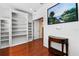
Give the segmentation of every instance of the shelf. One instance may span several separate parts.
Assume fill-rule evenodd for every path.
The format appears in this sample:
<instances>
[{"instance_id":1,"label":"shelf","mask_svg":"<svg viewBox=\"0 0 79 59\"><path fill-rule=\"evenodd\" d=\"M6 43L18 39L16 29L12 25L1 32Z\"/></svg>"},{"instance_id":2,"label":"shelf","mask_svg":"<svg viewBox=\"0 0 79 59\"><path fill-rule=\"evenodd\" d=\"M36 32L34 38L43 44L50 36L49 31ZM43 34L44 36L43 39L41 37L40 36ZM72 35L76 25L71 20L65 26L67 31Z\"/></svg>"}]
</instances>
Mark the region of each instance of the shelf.
<instances>
[{"instance_id":1,"label":"shelf","mask_svg":"<svg viewBox=\"0 0 79 59\"><path fill-rule=\"evenodd\" d=\"M8 26L2 23L1 24L2 27Z\"/></svg>"},{"instance_id":2,"label":"shelf","mask_svg":"<svg viewBox=\"0 0 79 59\"><path fill-rule=\"evenodd\" d=\"M7 27L1 27L1 29L9 30L8 29Z\"/></svg>"},{"instance_id":3,"label":"shelf","mask_svg":"<svg viewBox=\"0 0 79 59\"><path fill-rule=\"evenodd\" d=\"M21 37L26 36L28 35L23 34L25 35L16 35L12 36L12 38Z\"/></svg>"},{"instance_id":4,"label":"shelf","mask_svg":"<svg viewBox=\"0 0 79 59\"><path fill-rule=\"evenodd\" d=\"M33 33L28 31L28 34L32 34Z\"/></svg>"},{"instance_id":5,"label":"shelf","mask_svg":"<svg viewBox=\"0 0 79 59\"><path fill-rule=\"evenodd\" d=\"M5 33L7 32L10 33L7 31L1 31L1 33Z\"/></svg>"},{"instance_id":6,"label":"shelf","mask_svg":"<svg viewBox=\"0 0 79 59\"><path fill-rule=\"evenodd\" d=\"M8 31L8 28L1 28L1 31Z\"/></svg>"},{"instance_id":7,"label":"shelf","mask_svg":"<svg viewBox=\"0 0 79 59\"><path fill-rule=\"evenodd\" d=\"M27 27L31 27L33 26L29 26Z\"/></svg>"},{"instance_id":8,"label":"shelf","mask_svg":"<svg viewBox=\"0 0 79 59\"><path fill-rule=\"evenodd\" d=\"M9 41L2 41L1 43L0 50L1 48L5 48L9 47Z\"/></svg>"},{"instance_id":9,"label":"shelf","mask_svg":"<svg viewBox=\"0 0 79 59\"><path fill-rule=\"evenodd\" d=\"M17 20L13 19L12 18L12 22L17 22Z\"/></svg>"},{"instance_id":10,"label":"shelf","mask_svg":"<svg viewBox=\"0 0 79 59\"><path fill-rule=\"evenodd\" d=\"M15 25L19 26L24 27L22 26L26 27L26 24L21 24L13 23L12 27ZM15 26L15 27L16 27L17 26Z\"/></svg>"},{"instance_id":11,"label":"shelf","mask_svg":"<svg viewBox=\"0 0 79 59\"><path fill-rule=\"evenodd\" d=\"M27 35L31 35L33 34L29 34Z\"/></svg>"},{"instance_id":12,"label":"shelf","mask_svg":"<svg viewBox=\"0 0 79 59\"><path fill-rule=\"evenodd\" d=\"M16 36L23 35L28 35L26 34L12 34L12 36Z\"/></svg>"},{"instance_id":13,"label":"shelf","mask_svg":"<svg viewBox=\"0 0 79 59\"><path fill-rule=\"evenodd\" d=\"M12 23L12 27L13 25L17 25L18 24Z\"/></svg>"},{"instance_id":14,"label":"shelf","mask_svg":"<svg viewBox=\"0 0 79 59\"><path fill-rule=\"evenodd\" d=\"M9 40L9 36L4 36L6 37L1 37L1 39L5 39L8 38Z\"/></svg>"},{"instance_id":15,"label":"shelf","mask_svg":"<svg viewBox=\"0 0 79 59\"><path fill-rule=\"evenodd\" d=\"M28 39L33 37L31 36L29 37L28 38Z\"/></svg>"},{"instance_id":16,"label":"shelf","mask_svg":"<svg viewBox=\"0 0 79 59\"><path fill-rule=\"evenodd\" d=\"M32 23L28 23L28 39L32 39Z\"/></svg>"},{"instance_id":17,"label":"shelf","mask_svg":"<svg viewBox=\"0 0 79 59\"><path fill-rule=\"evenodd\" d=\"M12 33L23 32L27 32L22 30L19 31L15 30L17 31L12 31Z\"/></svg>"},{"instance_id":18,"label":"shelf","mask_svg":"<svg viewBox=\"0 0 79 59\"><path fill-rule=\"evenodd\" d=\"M30 33L30 34L28 34L29 31L28 30L30 30L31 31L32 28L31 27L32 27L32 23L28 23L28 15L26 16L26 14L24 13L22 14L12 11L12 18L11 21L9 20L9 21L7 19L2 19L2 20L0 20L0 26L1 26L0 29L1 32L0 32L0 37L1 39L0 39L0 50L1 48L6 48L6 47L15 46L16 45L22 44L28 42L28 38L29 36L32 37L32 34ZM9 44L11 42L11 45ZM30 28L28 29L28 27ZM10 38L12 38L11 40ZM28 35L30 35L28 36ZM25 15L24 14L25 14ZM24 18L25 17L25 18ZM26 17L27 17L27 18ZM10 26L11 26L11 27Z\"/></svg>"},{"instance_id":19,"label":"shelf","mask_svg":"<svg viewBox=\"0 0 79 59\"><path fill-rule=\"evenodd\" d=\"M11 31L27 31L27 29L25 28L12 28L13 30Z\"/></svg>"},{"instance_id":20,"label":"shelf","mask_svg":"<svg viewBox=\"0 0 79 59\"><path fill-rule=\"evenodd\" d=\"M2 42L3 41L9 41L9 39L1 39L0 41Z\"/></svg>"},{"instance_id":21,"label":"shelf","mask_svg":"<svg viewBox=\"0 0 79 59\"><path fill-rule=\"evenodd\" d=\"M26 40L19 42L15 41L12 43L12 47L18 45L23 44L29 42L27 40L25 41ZM20 40L19 39L19 41L20 41Z\"/></svg>"},{"instance_id":22,"label":"shelf","mask_svg":"<svg viewBox=\"0 0 79 59\"><path fill-rule=\"evenodd\" d=\"M28 22L28 24L33 24L30 22Z\"/></svg>"},{"instance_id":23,"label":"shelf","mask_svg":"<svg viewBox=\"0 0 79 59\"><path fill-rule=\"evenodd\" d=\"M9 35L9 32L1 32L1 34L7 34L8 33Z\"/></svg>"},{"instance_id":24,"label":"shelf","mask_svg":"<svg viewBox=\"0 0 79 59\"><path fill-rule=\"evenodd\" d=\"M7 28L5 29L6 28L1 28L1 30L4 30L2 31L7 30L9 30Z\"/></svg>"},{"instance_id":25,"label":"shelf","mask_svg":"<svg viewBox=\"0 0 79 59\"><path fill-rule=\"evenodd\" d=\"M12 33L13 36L20 35L27 35L25 32L23 33Z\"/></svg>"},{"instance_id":26,"label":"shelf","mask_svg":"<svg viewBox=\"0 0 79 59\"><path fill-rule=\"evenodd\" d=\"M7 22L5 20L1 20L1 24L6 24Z\"/></svg>"},{"instance_id":27,"label":"shelf","mask_svg":"<svg viewBox=\"0 0 79 59\"><path fill-rule=\"evenodd\" d=\"M12 25L16 24L19 25L24 25L28 24L24 22L20 22L16 21L18 22L12 22Z\"/></svg>"},{"instance_id":28,"label":"shelf","mask_svg":"<svg viewBox=\"0 0 79 59\"><path fill-rule=\"evenodd\" d=\"M12 17L12 19L17 20L18 20L20 19L16 17Z\"/></svg>"},{"instance_id":29,"label":"shelf","mask_svg":"<svg viewBox=\"0 0 79 59\"><path fill-rule=\"evenodd\" d=\"M16 26L13 26L12 29L27 29L25 27L21 27L19 26L20 27Z\"/></svg>"},{"instance_id":30,"label":"shelf","mask_svg":"<svg viewBox=\"0 0 79 59\"><path fill-rule=\"evenodd\" d=\"M10 35L8 35L1 35L1 37L6 37Z\"/></svg>"},{"instance_id":31,"label":"shelf","mask_svg":"<svg viewBox=\"0 0 79 59\"><path fill-rule=\"evenodd\" d=\"M12 15L18 15L14 12L12 12Z\"/></svg>"},{"instance_id":32,"label":"shelf","mask_svg":"<svg viewBox=\"0 0 79 59\"><path fill-rule=\"evenodd\" d=\"M15 30L11 30L14 31L28 31L25 29L13 29Z\"/></svg>"},{"instance_id":33,"label":"shelf","mask_svg":"<svg viewBox=\"0 0 79 59\"><path fill-rule=\"evenodd\" d=\"M30 31L29 29L28 33L32 33L31 29Z\"/></svg>"},{"instance_id":34,"label":"shelf","mask_svg":"<svg viewBox=\"0 0 79 59\"><path fill-rule=\"evenodd\" d=\"M32 30L32 28L28 28L28 30Z\"/></svg>"}]
</instances>

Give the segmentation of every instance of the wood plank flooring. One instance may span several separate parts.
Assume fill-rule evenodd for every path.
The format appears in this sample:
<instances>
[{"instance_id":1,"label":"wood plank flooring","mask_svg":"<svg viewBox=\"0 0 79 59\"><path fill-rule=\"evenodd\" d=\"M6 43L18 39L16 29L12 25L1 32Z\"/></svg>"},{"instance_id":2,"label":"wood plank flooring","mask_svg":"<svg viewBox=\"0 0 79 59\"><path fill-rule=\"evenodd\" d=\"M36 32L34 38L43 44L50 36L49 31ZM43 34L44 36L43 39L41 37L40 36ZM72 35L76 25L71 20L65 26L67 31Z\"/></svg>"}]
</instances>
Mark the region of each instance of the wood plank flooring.
<instances>
[{"instance_id":1,"label":"wood plank flooring","mask_svg":"<svg viewBox=\"0 0 79 59\"><path fill-rule=\"evenodd\" d=\"M0 56L48 56L49 55L48 48L47 48L43 46L43 42L42 39L38 39L24 44L23 44L12 47L7 48L3 49L0 49Z\"/></svg>"},{"instance_id":2,"label":"wood plank flooring","mask_svg":"<svg viewBox=\"0 0 79 59\"><path fill-rule=\"evenodd\" d=\"M48 50L49 49L43 46L43 42L42 39L38 39L36 40L35 40L31 42L27 45L29 45L29 55L32 56L48 56L49 55Z\"/></svg>"}]
</instances>

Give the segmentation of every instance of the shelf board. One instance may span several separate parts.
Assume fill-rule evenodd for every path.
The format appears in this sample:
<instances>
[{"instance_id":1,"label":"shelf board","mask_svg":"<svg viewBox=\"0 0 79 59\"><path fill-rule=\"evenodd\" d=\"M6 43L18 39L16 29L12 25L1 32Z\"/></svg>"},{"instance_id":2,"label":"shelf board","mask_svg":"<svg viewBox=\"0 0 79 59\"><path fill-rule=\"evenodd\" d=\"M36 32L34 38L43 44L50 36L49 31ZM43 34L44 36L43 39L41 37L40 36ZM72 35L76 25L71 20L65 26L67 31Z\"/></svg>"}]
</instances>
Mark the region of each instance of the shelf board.
<instances>
[{"instance_id":1,"label":"shelf board","mask_svg":"<svg viewBox=\"0 0 79 59\"><path fill-rule=\"evenodd\" d=\"M18 24L12 23L12 27L13 25L17 25Z\"/></svg>"},{"instance_id":2,"label":"shelf board","mask_svg":"<svg viewBox=\"0 0 79 59\"><path fill-rule=\"evenodd\" d=\"M15 32L28 32L26 31L21 30L19 31L15 30L17 31L12 31L12 33Z\"/></svg>"},{"instance_id":3,"label":"shelf board","mask_svg":"<svg viewBox=\"0 0 79 59\"><path fill-rule=\"evenodd\" d=\"M12 34L12 36L16 36L23 35L28 35L26 34Z\"/></svg>"},{"instance_id":4,"label":"shelf board","mask_svg":"<svg viewBox=\"0 0 79 59\"><path fill-rule=\"evenodd\" d=\"M9 37L9 35L6 35L2 36L1 34L1 38L5 37Z\"/></svg>"},{"instance_id":5,"label":"shelf board","mask_svg":"<svg viewBox=\"0 0 79 59\"><path fill-rule=\"evenodd\" d=\"M23 28L27 29L27 27L21 26L12 26L12 28L22 29Z\"/></svg>"},{"instance_id":6,"label":"shelf board","mask_svg":"<svg viewBox=\"0 0 79 59\"><path fill-rule=\"evenodd\" d=\"M32 32L32 30L28 30L28 32Z\"/></svg>"},{"instance_id":7,"label":"shelf board","mask_svg":"<svg viewBox=\"0 0 79 59\"><path fill-rule=\"evenodd\" d=\"M20 32L16 33L12 33L12 35L23 35L28 33L25 32Z\"/></svg>"},{"instance_id":8,"label":"shelf board","mask_svg":"<svg viewBox=\"0 0 79 59\"><path fill-rule=\"evenodd\" d=\"M1 39L0 41L2 42L3 41L9 41L9 39Z\"/></svg>"},{"instance_id":9,"label":"shelf board","mask_svg":"<svg viewBox=\"0 0 79 59\"><path fill-rule=\"evenodd\" d=\"M12 47L18 45L22 44L27 43L26 41L24 42L18 43L14 43L13 42Z\"/></svg>"},{"instance_id":10,"label":"shelf board","mask_svg":"<svg viewBox=\"0 0 79 59\"><path fill-rule=\"evenodd\" d=\"M28 34L28 36L31 35L33 34Z\"/></svg>"},{"instance_id":11,"label":"shelf board","mask_svg":"<svg viewBox=\"0 0 79 59\"><path fill-rule=\"evenodd\" d=\"M18 31L28 31L24 29L25 30L20 30L16 29L18 30L11 30L15 32Z\"/></svg>"},{"instance_id":12,"label":"shelf board","mask_svg":"<svg viewBox=\"0 0 79 59\"><path fill-rule=\"evenodd\" d=\"M2 31L7 30L9 29L1 28L1 30L4 30Z\"/></svg>"},{"instance_id":13,"label":"shelf board","mask_svg":"<svg viewBox=\"0 0 79 59\"><path fill-rule=\"evenodd\" d=\"M7 39L5 38L9 39L9 36L5 36L7 37L1 37L1 39Z\"/></svg>"},{"instance_id":14,"label":"shelf board","mask_svg":"<svg viewBox=\"0 0 79 59\"><path fill-rule=\"evenodd\" d=\"M12 21L17 22L17 20L13 19L12 20Z\"/></svg>"},{"instance_id":15,"label":"shelf board","mask_svg":"<svg viewBox=\"0 0 79 59\"><path fill-rule=\"evenodd\" d=\"M0 49L9 47L9 41L2 41L1 44Z\"/></svg>"},{"instance_id":16,"label":"shelf board","mask_svg":"<svg viewBox=\"0 0 79 59\"><path fill-rule=\"evenodd\" d=\"M1 32L1 34L5 34L8 33L9 35L9 32Z\"/></svg>"},{"instance_id":17,"label":"shelf board","mask_svg":"<svg viewBox=\"0 0 79 59\"><path fill-rule=\"evenodd\" d=\"M17 20L18 20L20 19L16 17L12 17L12 19Z\"/></svg>"},{"instance_id":18,"label":"shelf board","mask_svg":"<svg viewBox=\"0 0 79 59\"><path fill-rule=\"evenodd\" d=\"M8 33L10 32L4 31L2 31L1 34L4 33Z\"/></svg>"},{"instance_id":19,"label":"shelf board","mask_svg":"<svg viewBox=\"0 0 79 59\"><path fill-rule=\"evenodd\" d=\"M28 25L28 27L32 27L32 25Z\"/></svg>"},{"instance_id":20,"label":"shelf board","mask_svg":"<svg viewBox=\"0 0 79 59\"><path fill-rule=\"evenodd\" d=\"M26 36L28 35L23 34L25 35L16 35L12 36L12 38L19 37Z\"/></svg>"},{"instance_id":21,"label":"shelf board","mask_svg":"<svg viewBox=\"0 0 79 59\"><path fill-rule=\"evenodd\" d=\"M1 23L1 26L5 27L6 26L9 24L5 24Z\"/></svg>"},{"instance_id":22,"label":"shelf board","mask_svg":"<svg viewBox=\"0 0 79 59\"><path fill-rule=\"evenodd\" d=\"M29 22L28 22L28 24L33 24Z\"/></svg>"},{"instance_id":23,"label":"shelf board","mask_svg":"<svg viewBox=\"0 0 79 59\"><path fill-rule=\"evenodd\" d=\"M6 27L1 27L1 29L9 29Z\"/></svg>"},{"instance_id":24,"label":"shelf board","mask_svg":"<svg viewBox=\"0 0 79 59\"><path fill-rule=\"evenodd\" d=\"M28 25L25 23L26 24L22 23L16 24L19 22L14 22L11 24L15 25L15 24L20 26L23 25Z\"/></svg>"},{"instance_id":25,"label":"shelf board","mask_svg":"<svg viewBox=\"0 0 79 59\"><path fill-rule=\"evenodd\" d=\"M6 19L5 21L1 21L1 24L8 24L8 21Z\"/></svg>"}]
</instances>

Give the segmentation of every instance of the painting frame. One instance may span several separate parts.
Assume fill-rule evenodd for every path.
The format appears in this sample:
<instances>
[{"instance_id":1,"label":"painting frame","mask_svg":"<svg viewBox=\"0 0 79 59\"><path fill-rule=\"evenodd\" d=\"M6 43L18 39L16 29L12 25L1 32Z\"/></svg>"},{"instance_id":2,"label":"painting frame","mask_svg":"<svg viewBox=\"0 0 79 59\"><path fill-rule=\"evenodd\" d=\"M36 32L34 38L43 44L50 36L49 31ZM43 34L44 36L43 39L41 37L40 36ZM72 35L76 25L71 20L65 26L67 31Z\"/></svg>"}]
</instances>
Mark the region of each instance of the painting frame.
<instances>
[{"instance_id":1,"label":"painting frame","mask_svg":"<svg viewBox=\"0 0 79 59\"><path fill-rule=\"evenodd\" d=\"M50 25L55 25L53 24L49 24L48 15L48 11L52 8L53 8L58 5L63 3L58 3L53 6L51 6L51 7L47 9L47 24ZM71 21L71 22L75 22L78 21L78 3L72 3L75 4L76 8L76 20L75 21ZM55 23L58 24L67 23L71 23L69 22L61 22L63 23L59 22L61 23Z\"/></svg>"}]
</instances>

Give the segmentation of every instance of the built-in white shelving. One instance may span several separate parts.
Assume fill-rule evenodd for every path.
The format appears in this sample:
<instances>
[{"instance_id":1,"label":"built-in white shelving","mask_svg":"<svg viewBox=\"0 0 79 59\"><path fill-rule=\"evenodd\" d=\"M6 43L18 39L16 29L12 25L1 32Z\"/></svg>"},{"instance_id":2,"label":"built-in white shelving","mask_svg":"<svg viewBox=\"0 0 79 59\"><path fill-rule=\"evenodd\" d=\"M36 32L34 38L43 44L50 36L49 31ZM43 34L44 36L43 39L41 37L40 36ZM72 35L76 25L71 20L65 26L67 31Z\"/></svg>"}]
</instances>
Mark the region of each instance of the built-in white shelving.
<instances>
[{"instance_id":1,"label":"built-in white shelving","mask_svg":"<svg viewBox=\"0 0 79 59\"><path fill-rule=\"evenodd\" d=\"M16 10L12 10L12 14L11 12L12 17L9 19L5 18L1 18L0 21L0 49L14 46L21 44L26 43L30 41L31 38L32 40L32 35L33 37L32 32L32 21L30 22L31 19L29 19L28 14L28 13L21 12Z\"/></svg>"},{"instance_id":2,"label":"built-in white shelving","mask_svg":"<svg viewBox=\"0 0 79 59\"><path fill-rule=\"evenodd\" d=\"M1 18L0 21L0 49L3 48L9 47L9 23L8 19L4 18Z\"/></svg>"},{"instance_id":3,"label":"built-in white shelving","mask_svg":"<svg viewBox=\"0 0 79 59\"><path fill-rule=\"evenodd\" d=\"M26 43L28 41L28 37L27 39L28 33L27 35L28 31L27 33L28 26L27 28L28 24L28 15L25 13L24 13L17 11L13 11L12 14L12 46L14 46L20 44Z\"/></svg>"},{"instance_id":4,"label":"built-in white shelving","mask_svg":"<svg viewBox=\"0 0 79 59\"><path fill-rule=\"evenodd\" d=\"M32 39L32 22L28 22L28 39Z\"/></svg>"}]
</instances>

